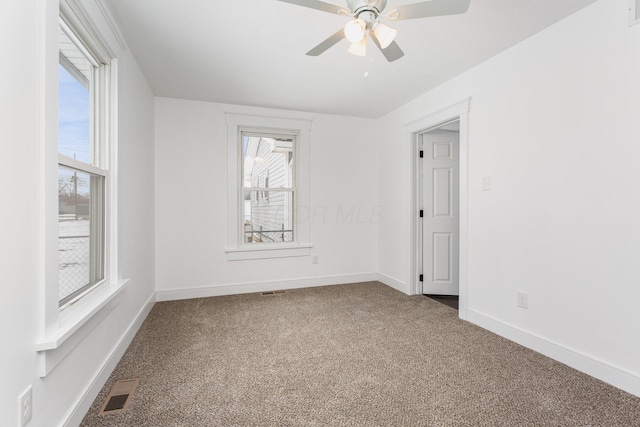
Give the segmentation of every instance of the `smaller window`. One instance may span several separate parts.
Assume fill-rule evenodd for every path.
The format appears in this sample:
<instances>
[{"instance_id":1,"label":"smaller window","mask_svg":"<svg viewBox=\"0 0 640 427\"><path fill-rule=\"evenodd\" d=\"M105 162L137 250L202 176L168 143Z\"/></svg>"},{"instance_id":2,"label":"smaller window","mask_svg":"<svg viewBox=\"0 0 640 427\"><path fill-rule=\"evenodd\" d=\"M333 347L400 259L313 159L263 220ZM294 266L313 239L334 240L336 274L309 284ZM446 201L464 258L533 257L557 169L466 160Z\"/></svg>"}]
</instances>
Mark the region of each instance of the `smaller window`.
<instances>
[{"instance_id":1,"label":"smaller window","mask_svg":"<svg viewBox=\"0 0 640 427\"><path fill-rule=\"evenodd\" d=\"M249 201L243 205L243 213L244 223L241 230L243 234L242 241L246 244L295 242L295 226L293 221L295 208L294 202L296 190L292 179L288 179L287 170L293 167L292 160L296 143L296 135L278 134L245 130L241 134L243 145L241 160L242 180L243 184L240 189L242 200Z\"/></svg>"},{"instance_id":2,"label":"smaller window","mask_svg":"<svg viewBox=\"0 0 640 427\"><path fill-rule=\"evenodd\" d=\"M306 256L310 254L309 187L309 161L311 121L307 120L233 114L227 113L228 181L227 202L228 210L227 259L231 261L264 258Z\"/></svg>"}]
</instances>

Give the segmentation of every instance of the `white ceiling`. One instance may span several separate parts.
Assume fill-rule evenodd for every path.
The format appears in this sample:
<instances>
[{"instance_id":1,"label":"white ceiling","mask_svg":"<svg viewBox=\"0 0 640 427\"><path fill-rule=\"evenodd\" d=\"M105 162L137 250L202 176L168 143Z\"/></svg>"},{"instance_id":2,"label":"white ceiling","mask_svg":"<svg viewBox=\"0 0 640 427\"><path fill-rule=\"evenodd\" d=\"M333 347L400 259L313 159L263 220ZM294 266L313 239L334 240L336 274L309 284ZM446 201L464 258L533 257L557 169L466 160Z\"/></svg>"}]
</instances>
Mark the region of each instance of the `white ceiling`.
<instances>
[{"instance_id":1,"label":"white ceiling","mask_svg":"<svg viewBox=\"0 0 640 427\"><path fill-rule=\"evenodd\" d=\"M419 19L387 23L398 30L396 41L405 53L404 57L389 64L372 43L368 43L368 52L365 58L347 54L348 42L343 40L318 57L305 56L307 51L344 26L348 18L273 0L110 0L126 39L156 96L376 118L385 114L595 1L591 0L471 0L469 11L463 15ZM388 0L387 12L397 5L419 2L418 0ZM344 7L346 1L334 1Z\"/></svg>"}]
</instances>

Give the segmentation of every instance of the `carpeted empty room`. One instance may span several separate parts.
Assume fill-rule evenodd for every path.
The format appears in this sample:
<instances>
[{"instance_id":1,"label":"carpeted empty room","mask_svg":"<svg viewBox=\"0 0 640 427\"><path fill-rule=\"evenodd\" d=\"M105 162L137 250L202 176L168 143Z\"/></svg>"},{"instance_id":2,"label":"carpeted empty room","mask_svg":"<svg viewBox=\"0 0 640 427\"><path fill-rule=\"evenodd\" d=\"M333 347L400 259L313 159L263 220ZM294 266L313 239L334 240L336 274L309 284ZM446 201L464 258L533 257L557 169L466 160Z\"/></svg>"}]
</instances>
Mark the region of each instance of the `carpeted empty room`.
<instances>
[{"instance_id":1,"label":"carpeted empty room","mask_svg":"<svg viewBox=\"0 0 640 427\"><path fill-rule=\"evenodd\" d=\"M407 296L380 283L372 282L293 290L269 295L250 294L157 303L82 422L82 426L452 426L640 426L640 399L458 318L456 310L422 296ZM97 415L115 381L139 377L140 381L127 409L119 413Z\"/></svg>"}]
</instances>

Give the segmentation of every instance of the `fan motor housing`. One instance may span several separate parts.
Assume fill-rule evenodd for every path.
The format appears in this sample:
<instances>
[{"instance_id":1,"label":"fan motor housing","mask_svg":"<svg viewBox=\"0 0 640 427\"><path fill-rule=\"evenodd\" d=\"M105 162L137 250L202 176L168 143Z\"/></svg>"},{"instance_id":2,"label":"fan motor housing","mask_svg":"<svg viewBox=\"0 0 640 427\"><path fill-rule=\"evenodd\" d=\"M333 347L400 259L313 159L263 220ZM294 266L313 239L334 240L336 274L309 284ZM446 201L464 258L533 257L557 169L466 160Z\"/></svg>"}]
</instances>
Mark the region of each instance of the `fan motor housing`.
<instances>
[{"instance_id":1,"label":"fan motor housing","mask_svg":"<svg viewBox=\"0 0 640 427\"><path fill-rule=\"evenodd\" d=\"M362 12L366 11L370 11L374 13L376 17L383 11L386 6L387 0L347 0L347 6L354 14L358 15Z\"/></svg>"}]
</instances>

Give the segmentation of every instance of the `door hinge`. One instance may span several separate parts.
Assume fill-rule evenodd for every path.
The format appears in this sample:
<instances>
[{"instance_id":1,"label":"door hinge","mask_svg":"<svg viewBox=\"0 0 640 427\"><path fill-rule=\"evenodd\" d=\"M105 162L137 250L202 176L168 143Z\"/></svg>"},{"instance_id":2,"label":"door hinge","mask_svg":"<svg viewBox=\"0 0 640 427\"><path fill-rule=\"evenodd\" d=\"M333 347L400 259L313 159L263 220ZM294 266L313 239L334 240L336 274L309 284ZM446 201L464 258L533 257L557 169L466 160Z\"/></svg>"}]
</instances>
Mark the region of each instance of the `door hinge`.
<instances>
[{"instance_id":1,"label":"door hinge","mask_svg":"<svg viewBox=\"0 0 640 427\"><path fill-rule=\"evenodd\" d=\"M422 218L424 214L424 212L425 211L421 210L419 212L419 217Z\"/></svg>"},{"instance_id":2,"label":"door hinge","mask_svg":"<svg viewBox=\"0 0 640 427\"><path fill-rule=\"evenodd\" d=\"M424 157L424 152L422 149L419 153L419 157L422 158Z\"/></svg>"},{"instance_id":3,"label":"door hinge","mask_svg":"<svg viewBox=\"0 0 640 427\"><path fill-rule=\"evenodd\" d=\"M419 281L422 282L423 282L423 274L420 274L419 277Z\"/></svg>"}]
</instances>

